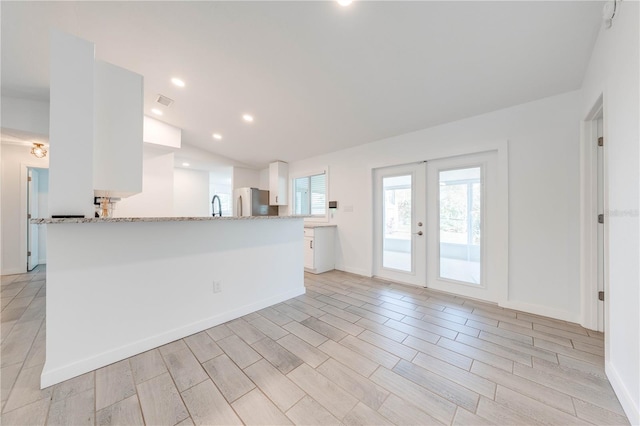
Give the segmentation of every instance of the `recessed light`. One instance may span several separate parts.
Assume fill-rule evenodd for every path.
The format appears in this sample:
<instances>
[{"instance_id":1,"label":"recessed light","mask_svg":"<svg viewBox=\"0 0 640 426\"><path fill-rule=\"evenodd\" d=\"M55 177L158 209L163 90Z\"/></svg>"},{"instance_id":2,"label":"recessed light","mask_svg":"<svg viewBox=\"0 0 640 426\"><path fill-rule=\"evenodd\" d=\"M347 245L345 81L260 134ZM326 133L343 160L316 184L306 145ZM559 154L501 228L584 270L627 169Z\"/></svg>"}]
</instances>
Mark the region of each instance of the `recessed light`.
<instances>
[{"instance_id":1,"label":"recessed light","mask_svg":"<svg viewBox=\"0 0 640 426\"><path fill-rule=\"evenodd\" d=\"M219 133L214 133L212 136L213 138L217 140L221 140L222 139L222 135L218 134Z\"/></svg>"},{"instance_id":2,"label":"recessed light","mask_svg":"<svg viewBox=\"0 0 640 426\"><path fill-rule=\"evenodd\" d=\"M181 87L185 87L185 82L182 80L178 78L172 78L171 81L174 85Z\"/></svg>"},{"instance_id":3,"label":"recessed light","mask_svg":"<svg viewBox=\"0 0 640 426\"><path fill-rule=\"evenodd\" d=\"M349 6L352 2L352 0L337 0L337 1L339 5L344 7Z\"/></svg>"},{"instance_id":4,"label":"recessed light","mask_svg":"<svg viewBox=\"0 0 640 426\"><path fill-rule=\"evenodd\" d=\"M187 167L191 166L189 165L191 164L187 162L183 162L182 165L182 166Z\"/></svg>"},{"instance_id":5,"label":"recessed light","mask_svg":"<svg viewBox=\"0 0 640 426\"><path fill-rule=\"evenodd\" d=\"M157 115L163 115L163 112L161 110L157 109L153 108L155 109L151 109L151 112Z\"/></svg>"},{"instance_id":6,"label":"recessed light","mask_svg":"<svg viewBox=\"0 0 640 426\"><path fill-rule=\"evenodd\" d=\"M254 120L253 116L252 116L248 114L244 114L242 117L245 121L249 122L253 122Z\"/></svg>"}]
</instances>

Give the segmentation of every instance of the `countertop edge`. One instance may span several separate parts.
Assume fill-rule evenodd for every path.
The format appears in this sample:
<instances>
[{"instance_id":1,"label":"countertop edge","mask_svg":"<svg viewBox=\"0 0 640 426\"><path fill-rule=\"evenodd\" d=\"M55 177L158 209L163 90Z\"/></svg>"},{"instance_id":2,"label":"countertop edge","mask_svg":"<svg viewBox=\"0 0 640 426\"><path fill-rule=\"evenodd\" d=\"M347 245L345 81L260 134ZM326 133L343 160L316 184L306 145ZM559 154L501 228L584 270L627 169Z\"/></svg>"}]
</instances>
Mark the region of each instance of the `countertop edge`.
<instances>
[{"instance_id":1,"label":"countertop edge","mask_svg":"<svg viewBox=\"0 0 640 426\"><path fill-rule=\"evenodd\" d=\"M72 223L126 223L149 222L172 222L195 221L221 221L266 220L302 219L306 216L247 216L243 217L143 217L113 218L35 218L30 220L30 224L49 224Z\"/></svg>"}]
</instances>

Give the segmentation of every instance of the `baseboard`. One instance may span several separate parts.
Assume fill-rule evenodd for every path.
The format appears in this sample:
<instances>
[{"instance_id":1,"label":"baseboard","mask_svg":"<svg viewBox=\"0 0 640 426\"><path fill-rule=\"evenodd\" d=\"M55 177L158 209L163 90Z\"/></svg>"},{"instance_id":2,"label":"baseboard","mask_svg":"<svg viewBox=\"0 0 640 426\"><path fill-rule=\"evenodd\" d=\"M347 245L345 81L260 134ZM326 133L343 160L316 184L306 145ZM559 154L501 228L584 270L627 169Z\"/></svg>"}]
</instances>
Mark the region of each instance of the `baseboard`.
<instances>
[{"instance_id":1,"label":"baseboard","mask_svg":"<svg viewBox=\"0 0 640 426\"><path fill-rule=\"evenodd\" d=\"M498 304L501 307L517 310L533 314L547 317L574 323L579 323L580 318L578 314L566 311L548 307L543 305L532 304L524 302L514 301L505 301Z\"/></svg>"},{"instance_id":2,"label":"baseboard","mask_svg":"<svg viewBox=\"0 0 640 426\"><path fill-rule=\"evenodd\" d=\"M618 398L625 413L631 425L640 425L640 408L636 400L635 402L614 366L609 361L605 361L605 372L615 393Z\"/></svg>"},{"instance_id":3,"label":"baseboard","mask_svg":"<svg viewBox=\"0 0 640 426\"><path fill-rule=\"evenodd\" d=\"M65 366L50 370L46 362L41 377L41 385L42 389L99 368L166 344L256 311L304 294L306 288L301 288L285 292L241 307L225 313L170 330L161 334L140 340Z\"/></svg>"},{"instance_id":4,"label":"baseboard","mask_svg":"<svg viewBox=\"0 0 640 426\"><path fill-rule=\"evenodd\" d=\"M27 272L26 269L27 268L7 268L9 269L4 269L1 271L1 275L8 275L23 274Z\"/></svg>"},{"instance_id":5,"label":"baseboard","mask_svg":"<svg viewBox=\"0 0 640 426\"><path fill-rule=\"evenodd\" d=\"M372 277L372 274L362 269L357 268L345 267L337 267L334 269L341 271L370 278Z\"/></svg>"}]
</instances>

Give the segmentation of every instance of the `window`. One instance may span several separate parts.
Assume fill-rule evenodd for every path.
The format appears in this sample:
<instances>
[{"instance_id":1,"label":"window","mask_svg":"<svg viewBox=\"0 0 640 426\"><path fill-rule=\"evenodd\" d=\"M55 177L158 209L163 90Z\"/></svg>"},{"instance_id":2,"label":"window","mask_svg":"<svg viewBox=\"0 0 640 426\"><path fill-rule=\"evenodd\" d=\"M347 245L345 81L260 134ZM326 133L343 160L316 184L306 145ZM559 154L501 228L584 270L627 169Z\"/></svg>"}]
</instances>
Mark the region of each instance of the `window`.
<instances>
[{"instance_id":1,"label":"window","mask_svg":"<svg viewBox=\"0 0 640 426\"><path fill-rule=\"evenodd\" d=\"M482 227L481 206L482 201L481 178L481 167L439 171L439 184L440 258L440 277L453 280L476 284L481 284L481 231Z\"/></svg>"},{"instance_id":2,"label":"window","mask_svg":"<svg viewBox=\"0 0 640 426\"><path fill-rule=\"evenodd\" d=\"M326 172L297 178L293 179L293 215L304 215L318 217L322 217L326 216L327 209L326 182Z\"/></svg>"}]
</instances>

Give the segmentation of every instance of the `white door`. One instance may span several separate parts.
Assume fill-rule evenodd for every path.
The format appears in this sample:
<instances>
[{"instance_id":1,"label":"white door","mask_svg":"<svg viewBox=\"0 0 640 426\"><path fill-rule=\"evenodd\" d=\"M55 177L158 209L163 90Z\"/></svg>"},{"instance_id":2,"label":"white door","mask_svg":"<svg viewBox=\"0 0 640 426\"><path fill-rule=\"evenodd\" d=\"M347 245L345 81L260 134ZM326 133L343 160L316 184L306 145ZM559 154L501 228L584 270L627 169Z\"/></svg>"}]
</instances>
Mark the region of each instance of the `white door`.
<instances>
[{"instance_id":1,"label":"white door","mask_svg":"<svg viewBox=\"0 0 640 426\"><path fill-rule=\"evenodd\" d=\"M28 172L27 199L27 270L29 271L33 270L39 263L39 253L38 242L39 240L38 225L31 225L29 218L38 218L38 173L29 167Z\"/></svg>"},{"instance_id":2,"label":"white door","mask_svg":"<svg viewBox=\"0 0 640 426\"><path fill-rule=\"evenodd\" d=\"M508 225L506 211L502 211L499 191L504 190L498 184L498 151L490 152L429 161L427 165L427 191L428 287L464 296L495 302L501 301L506 295L506 254L503 250L507 243L506 238Z\"/></svg>"},{"instance_id":3,"label":"white door","mask_svg":"<svg viewBox=\"0 0 640 426\"><path fill-rule=\"evenodd\" d=\"M426 283L426 233L425 162L374 169L374 275L386 279L424 287Z\"/></svg>"}]
</instances>

